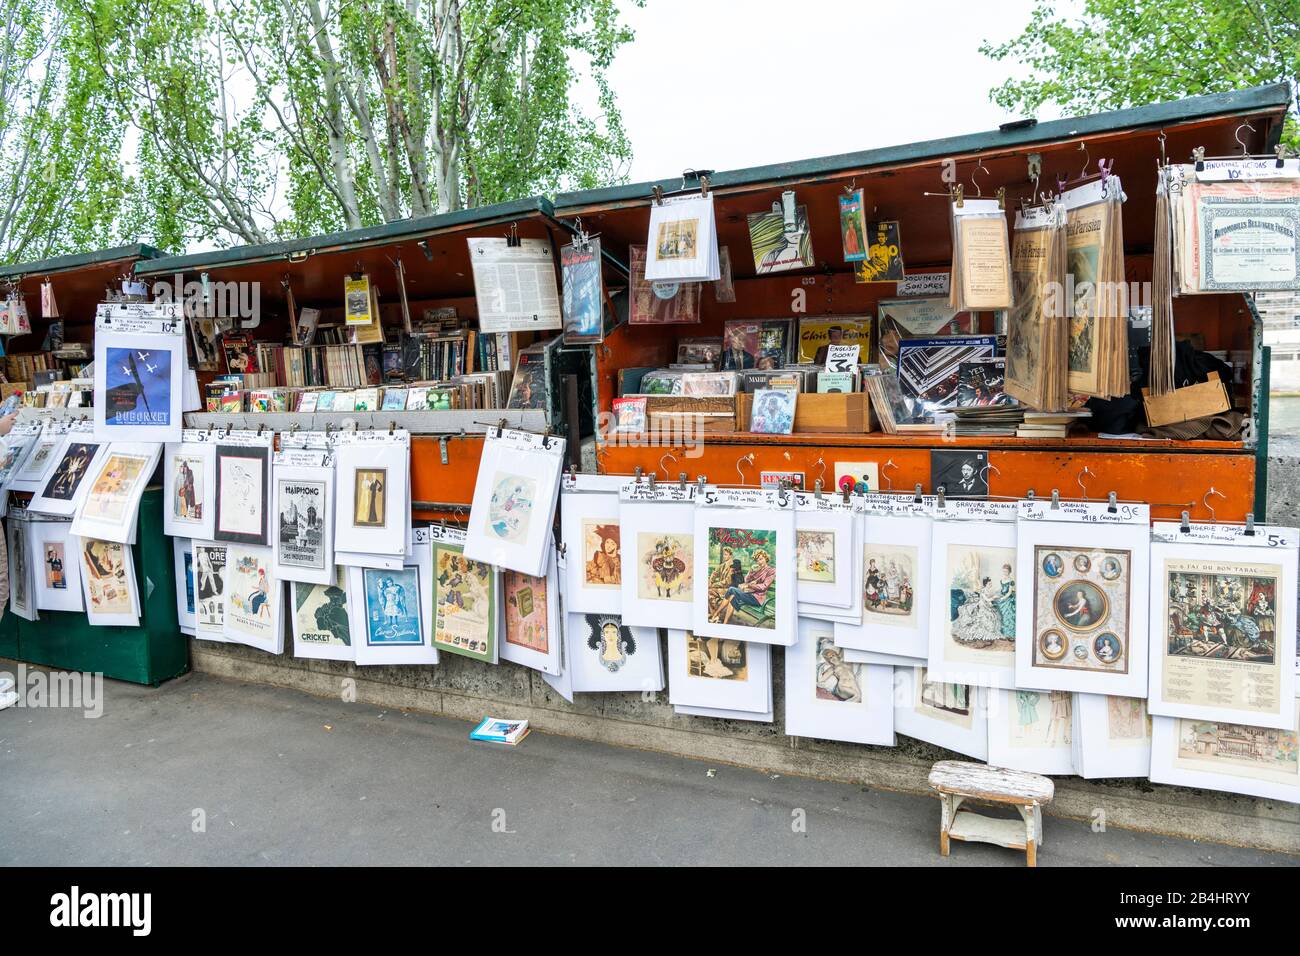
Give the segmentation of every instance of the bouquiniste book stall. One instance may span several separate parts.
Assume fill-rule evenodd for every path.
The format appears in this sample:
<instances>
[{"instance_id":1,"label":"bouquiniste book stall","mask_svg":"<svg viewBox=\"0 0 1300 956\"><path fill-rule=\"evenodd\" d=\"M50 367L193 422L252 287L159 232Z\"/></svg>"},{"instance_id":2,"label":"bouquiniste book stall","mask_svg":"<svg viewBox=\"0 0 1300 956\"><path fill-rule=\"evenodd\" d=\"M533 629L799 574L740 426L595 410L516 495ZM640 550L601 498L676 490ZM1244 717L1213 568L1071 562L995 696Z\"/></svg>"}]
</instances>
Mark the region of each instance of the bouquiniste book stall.
<instances>
[{"instance_id":1,"label":"bouquiniste book stall","mask_svg":"<svg viewBox=\"0 0 1300 956\"><path fill-rule=\"evenodd\" d=\"M531 200L286 243L138 262L121 294L166 324L152 348L96 318L91 408L55 417L66 396L42 392L0 472L9 489L10 616L22 626L53 606L69 607L67 551L75 549L89 628L143 623L140 555L156 551L167 564L178 629L199 639L366 665L439 666L447 655L532 668L566 701L581 693L663 692L682 715L768 722L783 713L786 734L889 747L900 733L1019 770L1087 776L1134 776L1300 802L1296 709L1296 533L1262 526L1265 362L1251 291L1300 288L1300 161L1271 150L1290 99L1281 86L800 163ZM573 454L594 431L599 474L576 473ZM10 329L32 318L25 304L4 309ZM773 700L775 666L785 666L785 706ZM59 290L40 286L42 319Z\"/></svg>"}]
</instances>

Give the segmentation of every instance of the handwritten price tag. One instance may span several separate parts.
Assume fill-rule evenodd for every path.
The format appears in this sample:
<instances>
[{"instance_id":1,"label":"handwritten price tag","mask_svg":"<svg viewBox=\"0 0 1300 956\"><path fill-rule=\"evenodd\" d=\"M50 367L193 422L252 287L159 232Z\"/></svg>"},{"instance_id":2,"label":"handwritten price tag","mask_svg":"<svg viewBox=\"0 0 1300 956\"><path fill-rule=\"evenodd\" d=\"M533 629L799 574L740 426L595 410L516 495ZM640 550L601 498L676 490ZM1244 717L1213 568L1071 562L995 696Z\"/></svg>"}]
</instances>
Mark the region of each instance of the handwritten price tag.
<instances>
[{"instance_id":1,"label":"handwritten price tag","mask_svg":"<svg viewBox=\"0 0 1300 956\"><path fill-rule=\"evenodd\" d=\"M1019 519L1029 521L1080 522L1091 524L1125 525L1150 523L1150 509L1148 504L1118 503L1112 507L1107 502L1088 502L1061 500L1055 508L1051 501L1035 499L1019 501Z\"/></svg>"}]
</instances>

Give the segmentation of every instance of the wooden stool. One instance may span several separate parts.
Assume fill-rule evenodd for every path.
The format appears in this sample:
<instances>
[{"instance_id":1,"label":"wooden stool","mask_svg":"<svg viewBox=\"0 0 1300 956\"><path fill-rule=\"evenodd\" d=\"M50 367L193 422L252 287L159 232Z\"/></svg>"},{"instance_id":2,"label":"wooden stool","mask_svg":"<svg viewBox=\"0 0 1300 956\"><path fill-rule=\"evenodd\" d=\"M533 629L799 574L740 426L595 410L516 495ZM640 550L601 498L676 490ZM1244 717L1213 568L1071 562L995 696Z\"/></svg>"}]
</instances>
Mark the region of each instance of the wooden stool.
<instances>
[{"instance_id":1,"label":"wooden stool","mask_svg":"<svg viewBox=\"0 0 1300 956\"><path fill-rule=\"evenodd\" d=\"M1043 843L1041 807L1051 802L1054 794L1054 784L1049 778L1037 774L994 767L983 764L959 761L940 761L934 765L928 778L931 788L937 792L941 801L940 853L949 856L950 839L988 843L1025 851L1027 866L1036 867L1037 848ZM960 809L966 799L988 803L1014 806L1022 817L1021 821L995 818Z\"/></svg>"}]
</instances>

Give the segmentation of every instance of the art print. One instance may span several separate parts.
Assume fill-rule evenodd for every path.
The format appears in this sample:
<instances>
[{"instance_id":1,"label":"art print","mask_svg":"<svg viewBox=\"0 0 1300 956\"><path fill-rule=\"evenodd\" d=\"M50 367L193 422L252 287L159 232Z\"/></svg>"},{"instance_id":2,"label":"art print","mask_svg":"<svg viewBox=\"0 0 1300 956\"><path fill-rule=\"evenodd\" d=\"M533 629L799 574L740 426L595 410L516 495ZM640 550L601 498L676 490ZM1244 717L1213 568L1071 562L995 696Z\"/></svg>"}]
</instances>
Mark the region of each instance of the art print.
<instances>
[{"instance_id":1,"label":"art print","mask_svg":"<svg viewBox=\"0 0 1300 956\"><path fill-rule=\"evenodd\" d=\"M17 481L27 481L40 479L50 465L55 452L63 443L63 437L40 439L31 454L23 465L16 477Z\"/></svg>"},{"instance_id":2,"label":"art print","mask_svg":"<svg viewBox=\"0 0 1300 956\"><path fill-rule=\"evenodd\" d=\"M196 625L199 631L209 630L220 631L224 628L225 616L225 588L227 549L224 545L211 546L195 543L193 547L195 568L196 606Z\"/></svg>"},{"instance_id":3,"label":"art print","mask_svg":"<svg viewBox=\"0 0 1300 956\"><path fill-rule=\"evenodd\" d=\"M173 492L170 504L172 521L197 525L204 520L208 490L204 484L207 462L201 455L181 451L171 456L169 462Z\"/></svg>"},{"instance_id":4,"label":"art print","mask_svg":"<svg viewBox=\"0 0 1300 956\"><path fill-rule=\"evenodd\" d=\"M1180 718L1177 722L1176 750L1173 765L1180 769L1295 782L1300 775L1300 741L1294 729L1263 728L1232 723L1221 723Z\"/></svg>"},{"instance_id":5,"label":"art print","mask_svg":"<svg viewBox=\"0 0 1300 956\"><path fill-rule=\"evenodd\" d=\"M975 704L974 687L964 684L933 682L928 679L928 670L922 667L915 669L914 694L913 706L918 713L963 729L970 729L975 723Z\"/></svg>"},{"instance_id":6,"label":"art print","mask_svg":"<svg viewBox=\"0 0 1300 956\"><path fill-rule=\"evenodd\" d=\"M46 484L41 497L63 502L72 502L99 447L98 443L69 442L58 465Z\"/></svg>"},{"instance_id":7,"label":"art print","mask_svg":"<svg viewBox=\"0 0 1300 956\"><path fill-rule=\"evenodd\" d=\"M172 351L165 349L151 351L137 348L119 348L108 345L106 353L104 425L109 426L140 426L167 427L172 424Z\"/></svg>"},{"instance_id":8,"label":"art print","mask_svg":"<svg viewBox=\"0 0 1300 956\"><path fill-rule=\"evenodd\" d=\"M701 638L688 631L686 637L686 669L688 677L725 681L743 682L749 680L749 647L745 642L720 638Z\"/></svg>"},{"instance_id":9,"label":"art print","mask_svg":"<svg viewBox=\"0 0 1300 956\"><path fill-rule=\"evenodd\" d=\"M801 582L820 583L832 583L836 582L835 531L826 529L796 529L796 579Z\"/></svg>"},{"instance_id":10,"label":"art print","mask_svg":"<svg viewBox=\"0 0 1300 956\"><path fill-rule=\"evenodd\" d=\"M15 520L10 523L12 542L12 558L10 564L11 598L12 608L17 612L27 613L31 608L31 599L29 591L29 565L28 528L26 520Z\"/></svg>"},{"instance_id":11,"label":"art print","mask_svg":"<svg viewBox=\"0 0 1300 956\"><path fill-rule=\"evenodd\" d=\"M796 643L785 650L785 732L790 735L890 746L894 744L894 703L891 667L851 662L846 659L844 649L834 644L832 624L804 617L798 620Z\"/></svg>"},{"instance_id":12,"label":"art print","mask_svg":"<svg viewBox=\"0 0 1300 956\"><path fill-rule=\"evenodd\" d=\"M918 557L917 548L909 545L869 545L864 552L863 595L863 614L874 624L896 627L915 627L918 618L914 599Z\"/></svg>"},{"instance_id":13,"label":"art print","mask_svg":"<svg viewBox=\"0 0 1300 956\"><path fill-rule=\"evenodd\" d=\"M491 566L464 557L461 547L435 541L433 545L434 589L435 618L433 644L442 649L482 659L491 659L493 652L492 642L495 631L495 585Z\"/></svg>"},{"instance_id":14,"label":"art print","mask_svg":"<svg viewBox=\"0 0 1300 956\"><path fill-rule=\"evenodd\" d=\"M220 539L259 544L265 544L267 535L266 520L267 479L270 449L264 446L249 447L225 446L217 449L217 495L216 534Z\"/></svg>"},{"instance_id":15,"label":"art print","mask_svg":"<svg viewBox=\"0 0 1300 956\"><path fill-rule=\"evenodd\" d=\"M548 654L550 646L547 582L546 577L535 577L512 571L504 571L503 576L503 588L506 620L505 639L508 643L542 654Z\"/></svg>"},{"instance_id":16,"label":"art print","mask_svg":"<svg viewBox=\"0 0 1300 956\"><path fill-rule=\"evenodd\" d=\"M777 535L775 530L713 527L708 529L708 619L710 623L747 627L764 630L775 630L778 599L775 562Z\"/></svg>"},{"instance_id":17,"label":"art print","mask_svg":"<svg viewBox=\"0 0 1300 956\"><path fill-rule=\"evenodd\" d=\"M192 618L195 614L195 584L193 560L193 554L192 549L184 552L182 556L182 568L184 584L184 599L185 613Z\"/></svg>"},{"instance_id":18,"label":"art print","mask_svg":"<svg viewBox=\"0 0 1300 956\"><path fill-rule=\"evenodd\" d=\"M1132 555L1128 550L1082 549L1045 545L1035 545L1034 630L1031 655L1032 666L1129 674L1129 636L1128 617Z\"/></svg>"},{"instance_id":19,"label":"art print","mask_svg":"<svg viewBox=\"0 0 1300 956\"><path fill-rule=\"evenodd\" d=\"M486 523L486 533L491 537L510 543L521 543L527 540L538 483L533 477L502 472L497 472L493 482Z\"/></svg>"},{"instance_id":20,"label":"art print","mask_svg":"<svg viewBox=\"0 0 1300 956\"><path fill-rule=\"evenodd\" d=\"M661 220L655 242L655 253L658 260L672 261L677 260L695 260L698 255L700 219Z\"/></svg>"},{"instance_id":21,"label":"art print","mask_svg":"<svg viewBox=\"0 0 1300 956\"><path fill-rule=\"evenodd\" d=\"M351 646L351 635L344 572L339 569L335 581L329 584L312 584L293 582L294 639L301 645L308 645L314 648L342 648Z\"/></svg>"},{"instance_id":22,"label":"art print","mask_svg":"<svg viewBox=\"0 0 1300 956\"><path fill-rule=\"evenodd\" d=\"M291 478L281 478L277 480L278 563L283 567L321 570L326 567L325 545L327 513L326 503L327 485L326 481Z\"/></svg>"},{"instance_id":23,"label":"art print","mask_svg":"<svg viewBox=\"0 0 1300 956\"><path fill-rule=\"evenodd\" d=\"M66 560L66 544L62 541L46 541L43 546L42 551L43 570L45 587L51 590L62 591L67 589Z\"/></svg>"},{"instance_id":24,"label":"art print","mask_svg":"<svg viewBox=\"0 0 1300 956\"><path fill-rule=\"evenodd\" d=\"M964 450L952 451L935 449L931 453L931 488L936 491L942 487L948 497L983 497L989 495L988 474L988 453L984 451L970 451Z\"/></svg>"},{"instance_id":25,"label":"art print","mask_svg":"<svg viewBox=\"0 0 1300 956\"><path fill-rule=\"evenodd\" d=\"M84 577L90 610L97 615L133 615L135 611L126 563L129 559L129 548L121 543L82 538L81 545ZM14 577L15 582L21 578Z\"/></svg>"},{"instance_id":26,"label":"art print","mask_svg":"<svg viewBox=\"0 0 1300 956\"><path fill-rule=\"evenodd\" d=\"M637 596L643 600L662 600L688 602L693 601L694 546L693 538L687 534L646 532L637 532Z\"/></svg>"},{"instance_id":27,"label":"art print","mask_svg":"<svg viewBox=\"0 0 1300 956\"><path fill-rule=\"evenodd\" d=\"M227 577L224 592L227 635L232 630L248 636L263 637L270 635L274 627L276 609L273 604L275 589L270 565L271 557L268 548L232 548L227 551Z\"/></svg>"},{"instance_id":28,"label":"art print","mask_svg":"<svg viewBox=\"0 0 1300 956\"><path fill-rule=\"evenodd\" d=\"M562 297L563 329L565 341L572 343L593 343L602 340L602 306L601 255L599 238L593 238L584 244L571 244L561 247Z\"/></svg>"},{"instance_id":29,"label":"art print","mask_svg":"<svg viewBox=\"0 0 1300 956\"><path fill-rule=\"evenodd\" d=\"M357 468L354 473L354 493L353 522L357 527L382 528L386 523L387 485L387 468Z\"/></svg>"},{"instance_id":30,"label":"art print","mask_svg":"<svg viewBox=\"0 0 1300 956\"><path fill-rule=\"evenodd\" d=\"M1113 696L1105 696L1107 736L1112 743L1145 742L1150 738L1150 722L1145 699Z\"/></svg>"},{"instance_id":31,"label":"art print","mask_svg":"<svg viewBox=\"0 0 1300 956\"><path fill-rule=\"evenodd\" d=\"M631 291L629 324L679 324L698 323L700 319L700 304L702 284L697 282L650 281L646 279L646 246L629 246L629 264Z\"/></svg>"},{"instance_id":32,"label":"art print","mask_svg":"<svg viewBox=\"0 0 1300 956\"><path fill-rule=\"evenodd\" d=\"M864 703L865 674L867 665L846 662L843 649L836 647L831 635L819 635L816 639L816 662L814 694L817 700L839 702L860 705Z\"/></svg>"},{"instance_id":33,"label":"art print","mask_svg":"<svg viewBox=\"0 0 1300 956\"><path fill-rule=\"evenodd\" d=\"M365 568L361 570L366 628L366 643L371 646L399 646L422 645L423 639L420 630L418 572L416 568L407 567L396 571Z\"/></svg>"},{"instance_id":34,"label":"art print","mask_svg":"<svg viewBox=\"0 0 1300 956\"><path fill-rule=\"evenodd\" d=\"M756 275L760 275L815 266L806 206L792 204L788 216L781 210L751 214L747 219Z\"/></svg>"},{"instance_id":35,"label":"art print","mask_svg":"<svg viewBox=\"0 0 1300 956\"><path fill-rule=\"evenodd\" d=\"M594 656L599 666L610 673L618 673L638 651L640 646L638 638L629 627L624 625L618 616L595 614L583 615L587 632L584 644L587 651Z\"/></svg>"},{"instance_id":36,"label":"art print","mask_svg":"<svg viewBox=\"0 0 1300 956\"><path fill-rule=\"evenodd\" d=\"M134 500L134 490L149 462L148 458L138 456L110 452L91 487L81 513L82 517L119 525L124 521Z\"/></svg>"},{"instance_id":37,"label":"art print","mask_svg":"<svg viewBox=\"0 0 1300 956\"><path fill-rule=\"evenodd\" d=\"M617 522L583 519L582 524L584 574L584 586L590 588L621 588L621 576L620 527Z\"/></svg>"},{"instance_id":38,"label":"art print","mask_svg":"<svg viewBox=\"0 0 1300 956\"><path fill-rule=\"evenodd\" d=\"M1072 707L1073 695L1067 691L1016 690L1009 693L1013 709L1010 715L1008 742L1010 747L1034 749L1069 747L1072 733Z\"/></svg>"},{"instance_id":39,"label":"art print","mask_svg":"<svg viewBox=\"0 0 1300 956\"><path fill-rule=\"evenodd\" d=\"M834 474L835 488L841 492L847 490L852 494L868 494L879 490L879 465L875 462L836 462L834 466Z\"/></svg>"},{"instance_id":40,"label":"art print","mask_svg":"<svg viewBox=\"0 0 1300 956\"><path fill-rule=\"evenodd\" d=\"M950 543L947 547L947 588L949 608L947 630L950 659L978 663L994 658L1004 658L1014 653L1016 629L1015 549Z\"/></svg>"},{"instance_id":41,"label":"art print","mask_svg":"<svg viewBox=\"0 0 1300 956\"><path fill-rule=\"evenodd\" d=\"M1165 653L1172 658L1203 658L1217 661L1272 665L1277 661L1276 609L1281 566L1263 564L1251 567L1211 566L1209 562L1167 561L1165 565L1165 583L1167 587L1167 628L1165 638Z\"/></svg>"},{"instance_id":42,"label":"art print","mask_svg":"<svg viewBox=\"0 0 1300 956\"><path fill-rule=\"evenodd\" d=\"M900 225L898 221L878 221L869 224L868 233L870 240L867 256L854 267L855 281L859 283L890 282L900 282L906 274L901 249Z\"/></svg>"}]
</instances>

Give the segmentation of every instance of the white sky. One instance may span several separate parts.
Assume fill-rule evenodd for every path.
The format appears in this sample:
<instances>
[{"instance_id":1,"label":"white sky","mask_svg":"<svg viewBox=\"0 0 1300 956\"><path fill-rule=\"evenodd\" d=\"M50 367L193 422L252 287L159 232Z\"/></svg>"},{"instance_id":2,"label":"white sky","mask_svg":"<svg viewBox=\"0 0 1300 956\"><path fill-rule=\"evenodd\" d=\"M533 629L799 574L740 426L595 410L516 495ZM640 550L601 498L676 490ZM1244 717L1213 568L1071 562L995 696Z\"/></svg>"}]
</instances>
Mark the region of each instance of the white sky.
<instances>
[{"instance_id":1,"label":"white sky","mask_svg":"<svg viewBox=\"0 0 1300 956\"><path fill-rule=\"evenodd\" d=\"M622 47L609 73L635 154L629 175L632 182L672 177L687 168L726 170L914 142L991 129L1012 118L989 100L988 92L1018 66L988 59L978 51L983 40L999 43L1018 35L1029 20L1034 0L998 0L997 4L962 0L909 0L893 4L843 0L648 0L642 10L623 0L625 21L637 31L635 41Z\"/></svg>"}]
</instances>

